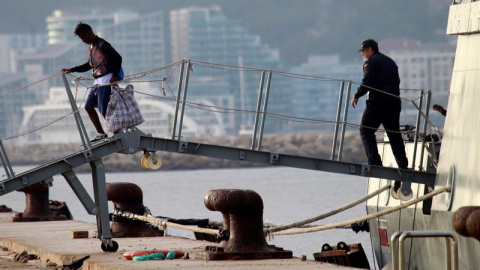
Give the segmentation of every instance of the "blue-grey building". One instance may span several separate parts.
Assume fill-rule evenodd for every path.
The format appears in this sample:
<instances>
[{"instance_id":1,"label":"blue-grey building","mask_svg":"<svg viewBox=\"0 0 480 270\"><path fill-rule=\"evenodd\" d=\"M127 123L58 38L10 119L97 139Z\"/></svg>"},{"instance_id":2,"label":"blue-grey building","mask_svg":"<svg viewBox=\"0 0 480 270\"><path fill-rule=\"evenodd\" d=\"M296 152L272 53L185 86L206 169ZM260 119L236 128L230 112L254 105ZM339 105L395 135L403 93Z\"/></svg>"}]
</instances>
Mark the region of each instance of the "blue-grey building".
<instances>
[{"instance_id":1,"label":"blue-grey building","mask_svg":"<svg viewBox=\"0 0 480 270\"><path fill-rule=\"evenodd\" d=\"M290 73L309 75L313 77L309 79L299 79L291 81L293 91L291 92L292 106L292 113L295 117L321 120L313 124L292 124L295 130L302 129L314 131L324 130L331 131L334 126L330 123L336 120L336 115L337 111L340 87L340 80L348 80L359 83L362 79L362 63L341 63L339 55L323 55L321 56L310 56L307 62L297 67L291 68ZM364 100L361 100L355 110L350 108L347 121L356 124L360 123L360 117L363 112L364 104ZM350 99L356 91L358 85L352 83ZM345 95L343 96L342 113L345 103ZM346 82L344 88L344 94L348 91Z\"/></svg>"},{"instance_id":2,"label":"blue-grey building","mask_svg":"<svg viewBox=\"0 0 480 270\"><path fill-rule=\"evenodd\" d=\"M210 7L191 7L170 11L171 54L173 62L185 58L210 63L234 66L238 66L277 70L282 68L278 50L270 48L267 44L262 43L260 36L248 32L239 21L226 18L218 6ZM220 81L226 81L229 85L223 90L223 95L230 95L234 97L234 104L236 108L250 112L238 113L235 118L234 132L239 131L244 126L253 126L254 113L252 113L256 108L260 78L260 71L240 71L236 68L226 68L197 64L194 68L193 77L203 77L214 78ZM289 86L282 82L282 77L273 77L268 111L279 113L290 114ZM266 128L267 132L276 132L281 130L286 121L279 121L273 118L267 120ZM201 95L208 95L209 87L205 85L203 90L196 92ZM211 101L218 105L216 101ZM192 85L188 87L196 87Z\"/></svg>"}]
</instances>

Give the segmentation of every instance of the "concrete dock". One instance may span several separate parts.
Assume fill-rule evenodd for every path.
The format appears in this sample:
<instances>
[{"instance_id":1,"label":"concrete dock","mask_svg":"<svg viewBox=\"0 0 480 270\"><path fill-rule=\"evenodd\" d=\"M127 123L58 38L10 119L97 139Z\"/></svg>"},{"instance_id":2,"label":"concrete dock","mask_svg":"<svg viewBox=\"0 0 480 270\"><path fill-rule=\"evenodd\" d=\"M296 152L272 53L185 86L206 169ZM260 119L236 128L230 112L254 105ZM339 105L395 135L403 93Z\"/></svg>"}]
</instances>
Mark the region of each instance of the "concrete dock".
<instances>
[{"instance_id":1,"label":"concrete dock","mask_svg":"<svg viewBox=\"0 0 480 270\"><path fill-rule=\"evenodd\" d=\"M214 269L310 269L354 269L308 260L303 262L299 258L270 260L207 261L195 259L195 254L204 250L205 246L213 243L172 236L144 238L114 238L119 245L119 251L111 253L103 252L100 247L101 243L97 238L89 238L73 239L70 231L89 231L90 235L97 229L95 224L76 221L23 222L11 222L12 212L9 213L0 213L0 247L6 247L10 251L19 253L23 251L37 255L41 261L36 265L45 265L44 269L54 269L46 267L47 260L60 266L70 263L87 255L92 256L83 263L82 270L139 269ZM125 251L138 250L146 250L144 249L181 250L191 256L188 260L180 259L157 261L128 261L122 255ZM21 269L13 267L11 269Z\"/></svg>"}]
</instances>

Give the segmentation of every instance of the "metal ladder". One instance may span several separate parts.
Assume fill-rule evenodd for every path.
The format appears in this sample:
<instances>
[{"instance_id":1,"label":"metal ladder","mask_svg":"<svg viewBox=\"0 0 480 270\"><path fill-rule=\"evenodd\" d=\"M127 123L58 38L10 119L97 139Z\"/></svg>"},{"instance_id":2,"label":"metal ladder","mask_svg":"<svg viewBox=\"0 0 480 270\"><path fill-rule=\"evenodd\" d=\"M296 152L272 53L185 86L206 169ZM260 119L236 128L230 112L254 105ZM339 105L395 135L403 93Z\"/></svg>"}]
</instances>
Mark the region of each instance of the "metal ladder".
<instances>
[{"instance_id":1,"label":"metal ladder","mask_svg":"<svg viewBox=\"0 0 480 270\"><path fill-rule=\"evenodd\" d=\"M446 262L448 270L458 270L458 248L456 239L453 233L442 231L399 231L392 234L391 239L392 266L392 270L405 270L405 239L410 238L445 238L446 242Z\"/></svg>"}]
</instances>

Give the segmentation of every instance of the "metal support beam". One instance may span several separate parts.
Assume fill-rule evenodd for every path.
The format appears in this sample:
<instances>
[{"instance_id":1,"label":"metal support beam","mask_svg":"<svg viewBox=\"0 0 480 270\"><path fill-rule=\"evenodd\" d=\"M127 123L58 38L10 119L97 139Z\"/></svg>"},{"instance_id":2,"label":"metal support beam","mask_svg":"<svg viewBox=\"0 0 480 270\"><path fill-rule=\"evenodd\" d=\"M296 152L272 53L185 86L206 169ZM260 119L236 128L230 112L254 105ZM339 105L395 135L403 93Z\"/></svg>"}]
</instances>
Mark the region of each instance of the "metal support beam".
<instances>
[{"instance_id":1,"label":"metal support beam","mask_svg":"<svg viewBox=\"0 0 480 270\"><path fill-rule=\"evenodd\" d=\"M89 163L92 158L95 159L101 158L121 151L125 149L123 142L118 136L114 138L109 138L109 141L96 145L90 149L80 151L71 155L43 165L23 173L15 175L14 177L4 180L0 182L0 195L2 195L39 182L51 177L71 170L76 167ZM29 182L25 185L25 179ZM92 155L87 155L88 153Z\"/></svg>"},{"instance_id":2,"label":"metal support beam","mask_svg":"<svg viewBox=\"0 0 480 270\"><path fill-rule=\"evenodd\" d=\"M62 173L67 182L74 192L86 210L88 214L92 215L96 215L99 213L98 209L88 193L77 177L74 171L73 170L69 170L69 171Z\"/></svg>"},{"instance_id":3,"label":"metal support beam","mask_svg":"<svg viewBox=\"0 0 480 270\"><path fill-rule=\"evenodd\" d=\"M98 238L103 239L111 239L112 235L110 229L108 205L106 186L105 171L104 165L101 159L98 159L90 163L92 170L93 185L95 202L96 205L99 210L99 212L96 217L97 217L97 222Z\"/></svg>"}]
</instances>

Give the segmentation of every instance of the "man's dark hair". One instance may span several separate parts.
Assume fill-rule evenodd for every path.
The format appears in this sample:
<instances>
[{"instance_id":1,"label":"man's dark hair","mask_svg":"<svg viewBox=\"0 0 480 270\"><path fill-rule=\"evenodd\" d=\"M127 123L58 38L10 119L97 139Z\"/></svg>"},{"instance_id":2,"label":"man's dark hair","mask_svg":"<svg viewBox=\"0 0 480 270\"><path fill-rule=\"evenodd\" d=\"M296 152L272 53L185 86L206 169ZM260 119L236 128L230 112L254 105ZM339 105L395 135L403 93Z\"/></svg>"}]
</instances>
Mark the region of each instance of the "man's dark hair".
<instances>
[{"instance_id":1,"label":"man's dark hair","mask_svg":"<svg viewBox=\"0 0 480 270\"><path fill-rule=\"evenodd\" d=\"M378 52L379 50L378 43L374 42L376 43L372 44L371 49L372 47L373 52Z\"/></svg>"},{"instance_id":2,"label":"man's dark hair","mask_svg":"<svg viewBox=\"0 0 480 270\"><path fill-rule=\"evenodd\" d=\"M378 44L375 40L371 39L368 39L364 41L363 40L362 45L359 51L362 51L368 48L372 48L373 52L377 52L379 51Z\"/></svg>"},{"instance_id":3,"label":"man's dark hair","mask_svg":"<svg viewBox=\"0 0 480 270\"><path fill-rule=\"evenodd\" d=\"M80 22L79 22L75 28L74 33L74 34L78 36L78 35L89 32L93 32L93 31L90 25Z\"/></svg>"}]
</instances>

